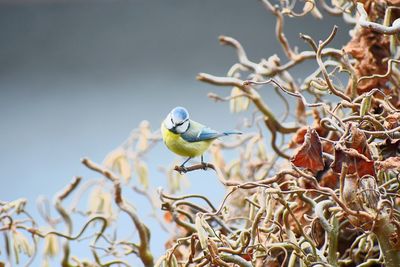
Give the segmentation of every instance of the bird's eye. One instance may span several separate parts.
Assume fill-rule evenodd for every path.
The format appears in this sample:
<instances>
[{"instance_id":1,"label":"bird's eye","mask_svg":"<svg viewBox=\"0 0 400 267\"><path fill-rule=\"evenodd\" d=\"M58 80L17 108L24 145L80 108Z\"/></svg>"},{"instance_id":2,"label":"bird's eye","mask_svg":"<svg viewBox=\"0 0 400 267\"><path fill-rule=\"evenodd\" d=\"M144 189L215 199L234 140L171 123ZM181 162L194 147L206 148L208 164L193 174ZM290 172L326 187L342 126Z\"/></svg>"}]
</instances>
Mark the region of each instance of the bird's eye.
<instances>
[{"instance_id":1,"label":"bird's eye","mask_svg":"<svg viewBox=\"0 0 400 267\"><path fill-rule=\"evenodd\" d=\"M176 124L176 126L180 126L184 124L184 123L188 121L187 119L181 122Z\"/></svg>"},{"instance_id":2,"label":"bird's eye","mask_svg":"<svg viewBox=\"0 0 400 267\"><path fill-rule=\"evenodd\" d=\"M183 133L187 131L189 127L189 121L187 120L181 123L176 126L176 131L179 133Z\"/></svg>"}]
</instances>

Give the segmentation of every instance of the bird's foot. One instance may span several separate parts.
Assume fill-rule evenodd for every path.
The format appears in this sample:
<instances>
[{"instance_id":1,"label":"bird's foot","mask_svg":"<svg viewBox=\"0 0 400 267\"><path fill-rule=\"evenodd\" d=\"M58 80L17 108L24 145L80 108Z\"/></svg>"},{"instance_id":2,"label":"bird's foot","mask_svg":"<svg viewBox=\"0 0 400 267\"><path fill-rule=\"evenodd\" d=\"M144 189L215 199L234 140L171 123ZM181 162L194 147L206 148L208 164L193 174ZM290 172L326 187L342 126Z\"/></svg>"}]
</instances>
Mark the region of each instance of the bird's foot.
<instances>
[{"instance_id":1,"label":"bird's foot","mask_svg":"<svg viewBox=\"0 0 400 267\"><path fill-rule=\"evenodd\" d=\"M206 171L207 169L208 171L209 165L209 164L205 162L201 162L202 168L202 169Z\"/></svg>"},{"instance_id":2,"label":"bird's foot","mask_svg":"<svg viewBox=\"0 0 400 267\"><path fill-rule=\"evenodd\" d=\"M179 174L186 174L184 173L188 172L188 170L184 165L180 165L178 170Z\"/></svg>"}]
</instances>

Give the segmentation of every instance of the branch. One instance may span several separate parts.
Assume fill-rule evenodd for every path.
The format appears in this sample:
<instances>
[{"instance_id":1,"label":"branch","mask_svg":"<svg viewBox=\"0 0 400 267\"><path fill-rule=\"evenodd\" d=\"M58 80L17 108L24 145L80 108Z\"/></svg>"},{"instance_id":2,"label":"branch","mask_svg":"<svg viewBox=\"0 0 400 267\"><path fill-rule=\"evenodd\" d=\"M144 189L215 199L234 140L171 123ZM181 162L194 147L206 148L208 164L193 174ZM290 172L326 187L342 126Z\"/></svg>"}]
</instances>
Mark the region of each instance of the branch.
<instances>
[{"instance_id":1,"label":"branch","mask_svg":"<svg viewBox=\"0 0 400 267\"><path fill-rule=\"evenodd\" d=\"M76 189L79 184L81 180L81 177L75 177L73 181L68 185L59 193L57 194L55 203L55 207L58 212L61 216L67 226L67 229L68 235L71 235L73 231L73 223L69 213L65 209L62 205L62 201L70 195L74 189ZM69 260L70 250L68 241L65 241L63 245L64 255L61 263L63 267L65 267L69 266Z\"/></svg>"},{"instance_id":2,"label":"branch","mask_svg":"<svg viewBox=\"0 0 400 267\"><path fill-rule=\"evenodd\" d=\"M204 73L200 73L197 77L198 80L220 86L235 86L242 90L244 93L248 94L249 98L263 115L267 117L270 122L274 125L274 129L284 134L295 133L300 127L287 127L282 125L276 118L266 103L262 99L258 92L251 87L246 85L243 80L237 78L231 77L220 77Z\"/></svg>"},{"instance_id":3,"label":"branch","mask_svg":"<svg viewBox=\"0 0 400 267\"><path fill-rule=\"evenodd\" d=\"M154 266L153 261L153 257L149 247L149 238L150 240L149 232L146 226L142 222L136 213L124 200L122 196L122 190L120 182L120 178L113 173L103 168L86 158L83 158L81 161L85 166L92 170L101 174L111 181L113 182L115 191L114 196L115 201L119 208L126 213L130 217L138 231L139 235L140 242L139 249L139 256L143 263L146 267L150 267Z\"/></svg>"},{"instance_id":4,"label":"branch","mask_svg":"<svg viewBox=\"0 0 400 267\"><path fill-rule=\"evenodd\" d=\"M224 45L228 45L236 49L236 52L238 57L239 63L243 65L245 67L256 72L257 73L262 72L262 68L257 64L249 60L247 56L245 51L239 41L231 37L225 36L220 36L219 39L220 43Z\"/></svg>"},{"instance_id":5,"label":"branch","mask_svg":"<svg viewBox=\"0 0 400 267\"><path fill-rule=\"evenodd\" d=\"M174 170L180 173L185 173L197 170L206 170L209 168L214 170L214 171L216 170L214 165L209 163L202 163L194 165L193 165L189 167L176 166L175 165Z\"/></svg>"},{"instance_id":6,"label":"branch","mask_svg":"<svg viewBox=\"0 0 400 267\"><path fill-rule=\"evenodd\" d=\"M387 72L384 74L374 74L369 76L365 76L361 77L357 80L357 84L364 80L368 79L381 78L385 78L391 74L392 70L394 64L391 63L400 63L400 60L393 59L389 59L391 60L388 60Z\"/></svg>"},{"instance_id":7,"label":"branch","mask_svg":"<svg viewBox=\"0 0 400 267\"><path fill-rule=\"evenodd\" d=\"M393 20L392 26L385 26L381 24L373 22L368 21L368 15L362 3L357 3L357 10L360 15L359 19L358 20L359 24L363 27L371 29L374 31L384 34L392 35L400 32L400 18L399 18L394 21Z\"/></svg>"},{"instance_id":8,"label":"branch","mask_svg":"<svg viewBox=\"0 0 400 267\"><path fill-rule=\"evenodd\" d=\"M347 96L347 95L340 91L335 88L331 81L328 73L324 64L323 63L321 55L322 51L325 46L329 44L329 42L333 39L336 34L338 27L335 25L331 33L325 41L320 41L319 44L318 48L316 52L316 59L326 83L331 91L332 93L345 100L349 102L351 102L351 98Z\"/></svg>"}]
</instances>

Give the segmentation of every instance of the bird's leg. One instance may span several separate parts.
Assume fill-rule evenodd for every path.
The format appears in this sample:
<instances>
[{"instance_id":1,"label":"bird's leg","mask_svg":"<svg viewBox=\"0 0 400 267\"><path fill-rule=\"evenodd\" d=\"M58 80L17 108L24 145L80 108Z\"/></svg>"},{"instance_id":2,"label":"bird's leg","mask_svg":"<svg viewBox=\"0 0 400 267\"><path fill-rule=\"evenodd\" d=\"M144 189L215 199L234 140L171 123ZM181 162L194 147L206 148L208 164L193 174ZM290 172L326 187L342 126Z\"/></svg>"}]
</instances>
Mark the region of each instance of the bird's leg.
<instances>
[{"instance_id":1,"label":"bird's leg","mask_svg":"<svg viewBox=\"0 0 400 267\"><path fill-rule=\"evenodd\" d=\"M184 165L193 157L191 157L187 158L180 166L180 170L181 168L183 173L184 171L184 173L188 171L187 170L185 166Z\"/></svg>"},{"instance_id":2,"label":"bird's leg","mask_svg":"<svg viewBox=\"0 0 400 267\"><path fill-rule=\"evenodd\" d=\"M203 157L203 155L201 155L201 163L203 166L203 170L207 170L207 166L208 164L204 162Z\"/></svg>"}]
</instances>

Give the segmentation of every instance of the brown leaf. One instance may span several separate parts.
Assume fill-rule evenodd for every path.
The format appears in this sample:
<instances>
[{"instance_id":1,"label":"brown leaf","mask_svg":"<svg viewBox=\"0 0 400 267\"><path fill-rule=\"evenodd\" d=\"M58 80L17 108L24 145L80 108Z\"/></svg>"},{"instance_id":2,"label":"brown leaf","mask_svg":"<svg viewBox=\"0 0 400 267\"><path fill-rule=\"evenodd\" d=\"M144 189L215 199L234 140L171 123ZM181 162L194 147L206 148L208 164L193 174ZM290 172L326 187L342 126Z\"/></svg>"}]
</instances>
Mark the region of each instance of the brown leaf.
<instances>
[{"instance_id":1,"label":"brown leaf","mask_svg":"<svg viewBox=\"0 0 400 267\"><path fill-rule=\"evenodd\" d=\"M357 77L369 76L375 74L384 74L387 70L387 64L382 60L385 58L390 57L389 40L389 36L379 33L367 28L360 28L356 33L353 38L344 48L345 52L350 54L355 60L356 58L355 70ZM362 80L357 86L357 90L359 94L367 92L374 88L384 88L389 77L381 77L379 78ZM368 13L371 19L374 14Z\"/></svg>"},{"instance_id":2,"label":"brown leaf","mask_svg":"<svg viewBox=\"0 0 400 267\"><path fill-rule=\"evenodd\" d=\"M313 120L313 124L312 128L313 128L317 131L318 135L322 137L326 137L329 131L324 127L321 124L321 117L317 109L313 109L312 112Z\"/></svg>"},{"instance_id":3,"label":"brown leaf","mask_svg":"<svg viewBox=\"0 0 400 267\"><path fill-rule=\"evenodd\" d=\"M167 223L171 223L173 221L173 217L171 212L170 211L166 211L164 214L163 219L164 217L164 219Z\"/></svg>"},{"instance_id":4,"label":"brown leaf","mask_svg":"<svg viewBox=\"0 0 400 267\"><path fill-rule=\"evenodd\" d=\"M386 170L391 169L400 170L400 157L398 156L396 157L390 157L382 161L376 161L376 165L378 170Z\"/></svg>"},{"instance_id":5,"label":"brown leaf","mask_svg":"<svg viewBox=\"0 0 400 267\"><path fill-rule=\"evenodd\" d=\"M315 129L319 136L326 137L329 131L320 124L321 120L321 118L319 113L317 109L313 109L312 111L313 119L312 129ZM304 126L299 128L293 136L292 139L289 144L289 148L295 148L299 145L301 145L304 141L304 137L307 132L308 128L307 126Z\"/></svg>"},{"instance_id":6,"label":"brown leaf","mask_svg":"<svg viewBox=\"0 0 400 267\"><path fill-rule=\"evenodd\" d=\"M351 126L350 133L350 137L348 141L346 141L345 145L335 145L334 161L331 165L331 168L337 173L341 173L343 163L346 162L348 169L347 173L352 174L356 173L360 178L366 174L373 175L375 174L374 163L372 159L371 154L367 141L365 134L352 124Z\"/></svg>"},{"instance_id":7,"label":"brown leaf","mask_svg":"<svg viewBox=\"0 0 400 267\"><path fill-rule=\"evenodd\" d=\"M289 148L296 148L296 147L304 142L304 137L307 132L307 128L308 127L304 126L300 128L299 128L293 136L291 142L289 144Z\"/></svg>"},{"instance_id":8,"label":"brown leaf","mask_svg":"<svg viewBox=\"0 0 400 267\"><path fill-rule=\"evenodd\" d=\"M397 113L390 114L385 117L384 127L389 130L395 128L399 126L400 118L400 112L395 112Z\"/></svg>"},{"instance_id":9,"label":"brown leaf","mask_svg":"<svg viewBox=\"0 0 400 267\"><path fill-rule=\"evenodd\" d=\"M388 138L383 142L378 145L378 147L380 151L381 157L384 159L386 159L390 157L395 157L400 156L400 139L392 139L392 140Z\"/></svg>"},{"instance_id":10,"label":"brown leaf","mask_svg":"<svg viewBox=\"0 0 400 267\"><path fill-rule=\"evenodd\" d=\"M307 123L306 118L307 120L306 109L304 104L300 99L297 101L296 116L296 117L299 123L303 125Z\"/></svg>"},{"instance_id":11,"label":"brown leaf","mask_svg":"<svg viewBox=\"0 0 400 267\"><path fill-rule=\"evenodd\" d=\"M324 169L324 164L322 156L322 146L318 134L315 129L308 128L306 133L304 137L304 141L302 145L295 153L291 160L295 166L305 168L315 172L319 171Z\"/></svg>"},{"instance_id":12,"label":"brown leaf","mask_svg":"<svg viewBox=\"0 0 400 267\"><path fill-rule=\"evenodd\" d=\"M310 215L312 208L311 206L305 203L301 200L297 200L298 205L297 207L293 209L293 213L296 219L303 227L308 225L311 223L310 222L306 220L305 216L306 214ZM301 234L296 222L291 215L288 219L288 222L292 231L296 234L299 235Z\"/></svg>"},{"instance_id":13,"label":"brown leaf","mask_svg":"<svg viewBox=\"0 0 400 267\"><path fill-rule=\"evenodd\" d=\"M321 186L328 187L334 189L338 187L339 175L332 170L330 168L328 171L323 174L319 181L319 183Z\"/></svg>"},{"instance_id":14,"label":"brown leaf","mask_svg":"<svg viewBox=\"0 0 400 267\"><path fill-rule=\"evenodd\" d=\"M347 142L347 147L355 149L358 152L367 157L367 159L371 159L371 154L368 147L367 139L364 133L358 129L359 128L353 126L351 129L351 138L350 142Z\"/></svg>"},{"instance_id":15,"label":"brown leaf","mask_svg":"<svg viewBox=\"0 0 400 267\"><path fill-rule=\"evenodd\" d=\"M361 177L367 174L371 175L375 175L374 164L373 160L371 160L364 155L360 153L354 148L347 148L340 146L336 146L335 149L334 161L330 167L337 173L341 173L342 169L343 163L347 163L348 169L347 174L352 174L357 173L359 177Z\"/></svg>"}]
</instances>

